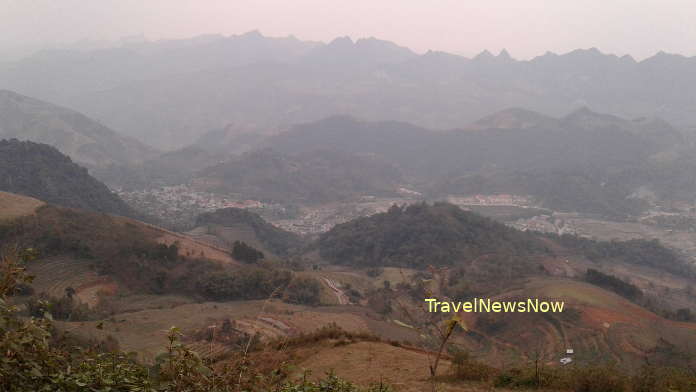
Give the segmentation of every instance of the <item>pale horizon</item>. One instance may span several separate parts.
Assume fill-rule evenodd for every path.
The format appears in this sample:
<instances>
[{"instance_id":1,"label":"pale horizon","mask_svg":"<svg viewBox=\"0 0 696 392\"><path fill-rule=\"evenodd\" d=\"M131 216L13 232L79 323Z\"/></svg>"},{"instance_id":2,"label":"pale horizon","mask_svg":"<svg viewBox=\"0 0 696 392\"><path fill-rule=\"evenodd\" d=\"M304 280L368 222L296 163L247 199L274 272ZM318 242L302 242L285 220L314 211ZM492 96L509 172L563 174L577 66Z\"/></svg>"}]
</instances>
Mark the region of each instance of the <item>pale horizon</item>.
<instances>
[{"instance_id":1,"label":"pale horizon","mask_svg":"<svg viewBox=\"0 0 696 392\"><path fill-rule=\"evenodd\" d=\"M349 2L309 0L298 0L290 3L278 0L240 0L178 1L154 0L145 2L130 0L87 3L76 0L51 1L45 0L22 1L0 0L0 22L5 27L0 42L0 54L23 48L37 49L84 42L116 42L123 37L143 36L150 41L189 38L206 34L237 35L256 30L269 37L294 36L302 40L328 42L337 37L349 36L354 40L371 37L393 42L419 53L441 51L471 57L485 50L495 54L505 49L516 59L525 60L551 52L561 54L578 49L596 48L605 54L629 55L639 61L662 51L691 57L696 55L696 6L689 0L656 1L648 0L638 5L633 1L617 0L609 4L599 0L591 0L583 3L536 0L525 1L523 6L513 0L496 0L466 4L453 0L441 0L436 6L416 1L385 0L377 1L356 0Z\"/></svg>"}]
</instances>

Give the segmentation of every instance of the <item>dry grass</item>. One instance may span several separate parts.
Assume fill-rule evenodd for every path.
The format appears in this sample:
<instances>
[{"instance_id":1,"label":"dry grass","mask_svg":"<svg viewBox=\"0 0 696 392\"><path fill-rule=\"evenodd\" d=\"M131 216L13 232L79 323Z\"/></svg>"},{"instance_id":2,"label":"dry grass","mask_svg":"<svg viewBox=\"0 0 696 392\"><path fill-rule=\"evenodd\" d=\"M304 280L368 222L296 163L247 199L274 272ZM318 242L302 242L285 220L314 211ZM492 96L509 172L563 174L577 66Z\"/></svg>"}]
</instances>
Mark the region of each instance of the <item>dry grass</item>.
<instances>
[{"instance_id":1,"label":"dry grass","mask_svg":"<svg viewBox=\"0 0 696 392\"><path fill-rule=\"evenodd\" d=\"M333 372L340 377L361 385L368 385L383 382L392 386L395 391L403 392L430 391L432 385L429 379L429 363L428 354L382 342L370 342L366 341L343 345L328 345L314 353L298 364L299 370L311 370L312 378L320 379L328 372ZM447 383L437 382L437 391L485 391L489 389L479 384L473 383ZM440 367L440 373L444 374L449 371L450 361L442 361Z\"/></svg>"},{"instance_id":2,"label":"dry grass","mask_svg":"<svg viewBox=\"0 0 696 392\"><path fill-rule=\"evenodd\" d=\"M210 303L188 304L166 309L150 309L116 315L104 322L102 331L96 328L99 322L58 322L60 328L82 337L103 339L108 335L115 337L123 350L137 352L144 361L151 362L157 354L163 351L167 342L167 332L170 327L176 326L185 332L204 328L219 320L226 318L234 319L254 317L261 305L261 301L246 301L231 303Z\"/></svg>"},{"instance_id":3,"label":"dry grass","mask_svg":"<svg viewBox=\"0 0 696 392\"><path fill-rule=\"evenodd\" d=\"M28 266L28 272L36 277L31 285L38 294L44 292L55 297L62 297L65 293L66 288L71 287L77 291L105 283L102 277L96 274L91 267L92 262L85 260L78 260L67 257L52 257L31 262Z\"/></svg>"},{"instance_id":4,"label":"dry grass","mask_svg":"<svg viewBox=\"0 0 696 392\"><path fill-rule=\"evenodd\" d=\"M4 192L0 192L0 221L5 220L12 219L23 216L33 214L36 210L38 208L44 205L45 203L39 200L27 196L23 196Z\"/></svg>"},{"instance_id":5,"label":"dry grass","mask_svg":"<svg viewBox=\"0 0 696 392\"><path fill-rule=\"evenodd\" d=\"M231 257L231 255L223 250L202 242L190 238L185 236L172 233L163 233L156 241L163 244L170 245L178 242L179 252L181 256L205 258L214 261L230 264L238 265L239 263Z\"/></svg>"}]
</instances>

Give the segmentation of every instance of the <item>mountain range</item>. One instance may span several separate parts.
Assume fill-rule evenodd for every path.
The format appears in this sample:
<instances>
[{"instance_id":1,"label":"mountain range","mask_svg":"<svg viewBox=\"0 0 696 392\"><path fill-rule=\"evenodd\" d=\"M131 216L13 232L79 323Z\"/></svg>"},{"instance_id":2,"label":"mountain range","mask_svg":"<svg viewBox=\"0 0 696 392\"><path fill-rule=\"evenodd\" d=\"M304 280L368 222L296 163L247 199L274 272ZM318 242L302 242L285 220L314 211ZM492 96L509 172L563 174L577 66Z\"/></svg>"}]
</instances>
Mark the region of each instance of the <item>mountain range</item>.
<instances>
[{"instance_id":1,"label":"mountain range","mask_svg":"<svg viewBox=\"0 0 696 392\"><path fill-rule=\"evenodd\" d=\"M126 137L91 119L77 112L6 90L0 90L0 138L26 140L51 145L81 164L91 168L117 164L123 164L141 161L147 157L155 155L155 150L132 138Z\"/></svg>"},{"instance_id":2,"label":"mountain range","mask_svg":"<svg viewBox=\"0 0 696 392\"><path fill-rule=\"evenodd\" d=\"M296 154L286 154L270 149L255 150L227 160L199 171L192 179L197 188L229 195L233 194L243 198L275 202L308 204L343 200L362 195L396 195L396 190L404 181L399 169L379 157L363 154L352 154L336 149L323 149L319 148Z\"/></svg>"},{"instance_id":3,"label":"mountain range","mask_svg":"<svg viewBox=\"0 0 696 392\"><path fill-rule=\"evenodd\" d=\"M696 155L685 144L683 135L669 124L658 118L642 118L630 120L581 108L563 117L556 118L521 109L508 109L488 116L462 129L447 131L435 131L400 122L369 122L346 116L335 116L316 122L300 124L265 140L264 144L284 153L296 154L318 149L334 149L353 154L368 154L379 157L401 169L405 177L434 199L452 194L471 194L514 193L534 196L540 204L553 209L588 212L617 216L634 214L647 206L631 196L641 186L661 190L660 195L668 199L683 196L686 189L695 189L689 176L675 175L668 181L658 173L664 171L683 172Z\"/></svg>"},{"instance_id":4,"label":"mountain range","mask_svg":"<svg viewBox=\"0 0 696 392\"><path fill-rule=\"evenodd\" d=\"M491 113L511 107L523 107L556 117L585 106L597 111L613 113L627 118L659 116L681 128L696 125L696 115L691 108L696 100L696 59L662 52L642 61L602 53L596 49L580 49L564 54L549 53L526 61L515 60L506 51L496 55L485 52L471 59L442 52L415 53L394 43L371 38L354 41L344 36L326 44L299 40L293 37L271 38L253 32L234 36L205 36L182 40L136 43L109 49L44 51L15 62L0 65L0 87L9 89L78 110L110 127L159 148L172 149L188 145L207 132L234 124L241 128L270 130L285 129L291 124L313 121L335 114L346 114L373 121L396 120L436 129L461 128Z\"/></svg>"}]
</instances>

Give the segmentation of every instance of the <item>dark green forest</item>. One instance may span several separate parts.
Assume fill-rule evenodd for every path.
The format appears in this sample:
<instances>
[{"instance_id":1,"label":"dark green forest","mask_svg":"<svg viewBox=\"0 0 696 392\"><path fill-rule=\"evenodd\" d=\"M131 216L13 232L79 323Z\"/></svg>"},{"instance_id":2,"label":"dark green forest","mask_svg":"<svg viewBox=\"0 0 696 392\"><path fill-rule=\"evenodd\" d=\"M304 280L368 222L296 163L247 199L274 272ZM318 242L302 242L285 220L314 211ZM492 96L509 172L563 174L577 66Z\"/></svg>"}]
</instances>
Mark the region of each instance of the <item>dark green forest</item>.
<instances>
[{"instance_id":1,"label":"dark green forest","mask_svg":"<svg viewBox=\"0 0 696 392\"><path fill-rule=\"evenodd\" d=\"M103 184L89 175L86 169L72 162L70 158L62 154L56 149L47 145L24 141L13 140L0 140L0 190L7 192L30 196L57 205L125 216L136 216L129 206Z\"/></svg>"},{"instance_id":2,"label":"dark green forest","mask_svg":"<svg viewBox=\"0 0 696 392\"><path fill-rule=\"evenodd\" d=\"M544 254L548 252L543 242L533 235L509 228L502 224L474 213L465 211L453 205L444 203L436 203L432 205L422 203L404 207L394 206L387 212L365 218L361 218L336 226L328 232L321 235L317 243L321 256L332 263L353 265L362 267L385 266L399 266L421 268L431 265L451 265L487 254L522 255Z\"/></svg>"}]
</instances>

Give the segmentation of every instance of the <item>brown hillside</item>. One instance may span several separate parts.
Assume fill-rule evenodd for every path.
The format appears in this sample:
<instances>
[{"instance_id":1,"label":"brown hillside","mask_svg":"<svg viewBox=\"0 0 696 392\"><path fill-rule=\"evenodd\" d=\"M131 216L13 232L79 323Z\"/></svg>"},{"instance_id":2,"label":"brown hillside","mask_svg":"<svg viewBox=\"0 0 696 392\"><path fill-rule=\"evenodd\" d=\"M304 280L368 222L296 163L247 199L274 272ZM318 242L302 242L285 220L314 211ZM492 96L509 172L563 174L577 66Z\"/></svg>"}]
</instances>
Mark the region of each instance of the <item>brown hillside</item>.
<instances>
[{"instance_id":1,"label":"brown hillside","mask_svg":"<svg viewBox=\"0 0 696 392\"><path fill-rule=\"evenodd\" d=\"M33 214L35 210L46 203L30 197L0 191L0 220L4 220L13 219L22 216Z\"/></svg>"}]
</instances>

